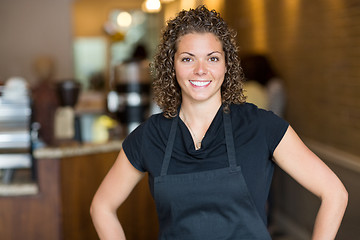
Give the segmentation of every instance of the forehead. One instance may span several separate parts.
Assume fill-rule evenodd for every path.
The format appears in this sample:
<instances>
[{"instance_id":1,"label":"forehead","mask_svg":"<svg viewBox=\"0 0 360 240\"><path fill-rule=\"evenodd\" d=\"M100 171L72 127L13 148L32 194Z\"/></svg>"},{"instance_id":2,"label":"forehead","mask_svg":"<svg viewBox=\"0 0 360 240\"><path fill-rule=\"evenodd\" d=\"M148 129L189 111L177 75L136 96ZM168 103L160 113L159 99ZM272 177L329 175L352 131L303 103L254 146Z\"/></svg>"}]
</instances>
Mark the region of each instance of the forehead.
<instances>
[{"instance_id":1,"label":"forehead","mask_svg":"<svg viewBox=\"0 0 360 240\"><path fill-rule=\"evenodd\" d=\"M223 46L222 42L221 41L215 34L208 32L202 33L194 32L192 33L188 33L178 38L177 42L176 43L176 51L180 48L191 48L195 49L202 48L217 48L217 50L222 50Z\"/></svg>"}]
</instances>

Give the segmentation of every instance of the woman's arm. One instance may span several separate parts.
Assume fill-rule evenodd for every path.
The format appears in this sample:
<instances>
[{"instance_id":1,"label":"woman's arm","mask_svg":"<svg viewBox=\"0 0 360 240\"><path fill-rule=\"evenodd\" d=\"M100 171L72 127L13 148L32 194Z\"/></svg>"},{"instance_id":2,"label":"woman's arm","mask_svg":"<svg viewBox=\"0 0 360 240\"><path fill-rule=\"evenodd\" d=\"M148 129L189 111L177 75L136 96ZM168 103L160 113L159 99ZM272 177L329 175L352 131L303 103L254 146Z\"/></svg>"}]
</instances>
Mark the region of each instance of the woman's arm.
<instances>
[{"instance_id":1,"label":"woman's arm","mask_svg":"<svg viewBox=\"0 0 360 240\"><path fill-rule=\"evenodd\" d=\"M92 202L90 211L93 222L100 239L117 239L126 240L125 235L123 230L117 217L117 208L123 203L135 186L142 178L144 174L132 166L125 154L123 150L121 150L114 164L104 179L94 197Z\"/></svg>"},{"instance_id":2,"label":"woman's arm","mask_svg":"<svg viewBox=\"0 0 360 240\"><path fill-rule=\"evenodd\" d=\"M274 155L275 162L286 172L299 183L321 199L321 205L316 218L312 240L318 240L323 239L325 240L334 239L336 235L343 217L347 204L348 197L346 189L336 175L311 151L307 148L292 128L291 129L290 125L283 138L275 150Z\"/></svg>"}]
</instances>

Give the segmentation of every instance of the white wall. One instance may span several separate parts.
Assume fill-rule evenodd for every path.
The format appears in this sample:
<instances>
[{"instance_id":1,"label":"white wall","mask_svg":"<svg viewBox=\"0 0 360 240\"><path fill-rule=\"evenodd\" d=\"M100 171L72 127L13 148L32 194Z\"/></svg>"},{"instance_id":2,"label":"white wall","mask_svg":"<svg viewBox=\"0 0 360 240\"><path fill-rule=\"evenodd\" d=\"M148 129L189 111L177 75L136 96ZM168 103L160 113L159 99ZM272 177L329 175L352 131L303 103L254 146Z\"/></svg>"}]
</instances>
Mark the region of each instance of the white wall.
<instances>
[{"instance_id":1,"label":"white wall","mask_svg":"<svg viewBox=\"0 0 360 240\"><path fill-rule=\"evenodd\" d=\"M57 64L56 79L73 78L72 36L71 23L71 10L72 0L0 0L0 82L3 82L12 76L21 76L28 80L30 84L36 83L37 79L32 67L34 59L41 55L49 55L53 56Z\"/></svg>"}]
</instances>

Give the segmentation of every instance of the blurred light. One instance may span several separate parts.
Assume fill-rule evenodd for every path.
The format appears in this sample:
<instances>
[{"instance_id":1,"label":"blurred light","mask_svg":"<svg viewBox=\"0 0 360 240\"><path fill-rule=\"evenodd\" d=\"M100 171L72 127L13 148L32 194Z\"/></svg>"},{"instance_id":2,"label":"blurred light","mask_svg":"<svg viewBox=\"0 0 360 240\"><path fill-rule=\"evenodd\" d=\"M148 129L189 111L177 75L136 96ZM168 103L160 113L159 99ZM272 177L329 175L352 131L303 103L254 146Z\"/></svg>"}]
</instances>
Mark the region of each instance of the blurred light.
<instances>
[{"instance_id":1,"label":"blurred light","mask_svg":"<svg viewBox=\"0 0 360 240\"><path fill-rule=\"evenodd\" d=\"M117 17L117 24L121 27L127 28L128 27L131 25L132 19L131 15L127 12L123 11L125 12L120 12Z\"/></svg>"},{"instance_id":2,"label":"blurred light","mask_svg":"<svg viewBox=\"0 0 360 240\"><path fill-rule=\"evenodd\" d=\"M143 2L142 6L142 10L145 12L152 13L156 13L160 11L161 9L161 4L159 0L145 0L147 1Z\"/></svg>"}]
</instances>

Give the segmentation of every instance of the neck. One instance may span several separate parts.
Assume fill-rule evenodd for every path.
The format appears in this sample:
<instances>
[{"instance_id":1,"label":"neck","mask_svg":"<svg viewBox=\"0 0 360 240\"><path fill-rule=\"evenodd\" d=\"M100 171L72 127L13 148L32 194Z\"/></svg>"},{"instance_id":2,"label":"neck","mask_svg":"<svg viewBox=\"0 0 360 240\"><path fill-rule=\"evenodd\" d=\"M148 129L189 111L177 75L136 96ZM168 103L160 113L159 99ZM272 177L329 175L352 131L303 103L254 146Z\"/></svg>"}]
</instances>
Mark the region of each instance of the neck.
<instances>
[{"instance_id":1,"label":"neck","mask_svg":"<svg viewBox=\"0 0 360 240\"><path fill-rule=\"evenodd\" d=\"M204 123L211 122L216 114L218 110L221 106L221 100L219 101L211 102L195 103L191 102L183 101L181 105L181 110L186 116L187 121L191 123L196 122L200 122Z\"/></svg>"},{"instance_id":2,"label":"neck","mask_svg":"<svg viewBox=\"0 0 360 240\"><path fill-rule=\"evenodd\" d=\"M217 104L208 104L204 105L200 104L192 105L194 104L182 104L179 116L188 128L188 129L192 136L196 150L200 149L201 147L202 140L209 127L221 105L221 103Z\"/></svg>"}]
</instances>

